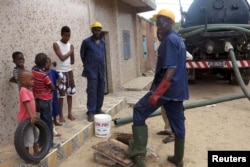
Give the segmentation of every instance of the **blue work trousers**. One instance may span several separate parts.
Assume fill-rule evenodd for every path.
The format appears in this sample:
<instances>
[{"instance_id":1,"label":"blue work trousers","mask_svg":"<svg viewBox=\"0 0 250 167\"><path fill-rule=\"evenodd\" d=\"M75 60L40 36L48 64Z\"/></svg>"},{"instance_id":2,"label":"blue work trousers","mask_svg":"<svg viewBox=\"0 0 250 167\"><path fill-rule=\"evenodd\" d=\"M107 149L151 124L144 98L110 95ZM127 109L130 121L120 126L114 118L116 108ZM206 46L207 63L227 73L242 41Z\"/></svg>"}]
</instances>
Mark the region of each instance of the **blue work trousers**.
<instances>
[{"instance_id":1,"label":"blue work trousers","mask_svg":"<svg viewBox=\"0 0 250 167\"><path fill-rule=\"evenodd\" d=\"M102 107L104 98L104 91L105 85L104 78L102 79L87 79L87 91L86 89L87 95L87 110L88 108L87 115L92 114L94 115L95 113L100 111Z\"/></svg>"},{"instance_id":2,"label":"blue work trousers","mask_svg":"<svg viewBox=\"0 0 250 167\"><path fill-rule=\"evenodd\" d=\"M51 133L52 139L51 138L51 143L53 143L53 127L52 110L52 100L45 100L37 99L36 102L38 106L40 114L40 119L44 121L47 125ZM38 140L42 140L44 139L40 139Z\"/></svg>"},{"instance_id":3,"label":"blue work trousers","mask_svg":"<svg viewBox=\"0 0 250 167\"><path fill-rule=\"evenodd\" d=\"M153 95L151 94L153 93L149 92L141 98L136 104L134 107L133 114L133 125L136 126L142 126L146 125L145 121L149 116L161 106L164 106L165 109L168 117L171 128L177 138L185 138L185 120L183 102L181 101L175 101L169 100L159 99L156 106L152 106L148 101L149 96Z\"/></svg>"}]
</instances>

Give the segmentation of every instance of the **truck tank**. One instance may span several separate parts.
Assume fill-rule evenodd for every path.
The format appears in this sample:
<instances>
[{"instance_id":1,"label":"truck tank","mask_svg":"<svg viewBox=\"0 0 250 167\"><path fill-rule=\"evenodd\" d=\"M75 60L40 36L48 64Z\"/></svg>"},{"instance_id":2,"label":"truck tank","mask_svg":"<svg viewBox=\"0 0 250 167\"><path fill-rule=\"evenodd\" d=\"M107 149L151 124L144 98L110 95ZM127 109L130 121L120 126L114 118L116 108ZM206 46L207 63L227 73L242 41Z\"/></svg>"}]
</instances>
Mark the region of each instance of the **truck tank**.
<instances>
[{"instance_id":1,"label":"truck tank","mask_svg":"<svg viewBox=\"0 0 250 167\"><path fill-rule=\"evenodd\" d=\"M229 58L228 52L225 51L225 42L229 42L233 45L239 69L245 84L249 84L250 64L250 27L249 23L250 11L250 7L247 1L248 0L194 0L187 12L181 12L182 17L181 22L182 28L178 31L184 39L187 49L193 56L193 60L187 62L189 81L193 84L198 77L202 78L202 76L209 74L217 74L222 78L229 81L231 83L236 83L232 67L232 64Z\"/></svg>"}]
</instances>

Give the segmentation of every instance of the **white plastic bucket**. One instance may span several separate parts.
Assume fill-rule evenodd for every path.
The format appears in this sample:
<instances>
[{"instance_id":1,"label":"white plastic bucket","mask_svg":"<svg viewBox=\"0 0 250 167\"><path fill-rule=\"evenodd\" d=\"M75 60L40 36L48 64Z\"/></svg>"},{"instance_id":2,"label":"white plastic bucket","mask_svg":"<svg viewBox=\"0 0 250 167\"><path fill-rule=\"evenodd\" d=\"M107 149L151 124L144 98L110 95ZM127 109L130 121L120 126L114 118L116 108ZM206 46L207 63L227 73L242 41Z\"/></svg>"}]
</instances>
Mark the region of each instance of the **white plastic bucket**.
<instances>
[{"instance_id":1,"label":"white plastic bucket","mask_svg":"<svg viewBox=\"0 0 250 167\"><path fill-rule=\"evenodd\" d=\"M98 114L94 115L95 131L95 136L100 137L105 137L109 136L110 132L111 116L108 114Z\"/></svg>"}]
</instances>

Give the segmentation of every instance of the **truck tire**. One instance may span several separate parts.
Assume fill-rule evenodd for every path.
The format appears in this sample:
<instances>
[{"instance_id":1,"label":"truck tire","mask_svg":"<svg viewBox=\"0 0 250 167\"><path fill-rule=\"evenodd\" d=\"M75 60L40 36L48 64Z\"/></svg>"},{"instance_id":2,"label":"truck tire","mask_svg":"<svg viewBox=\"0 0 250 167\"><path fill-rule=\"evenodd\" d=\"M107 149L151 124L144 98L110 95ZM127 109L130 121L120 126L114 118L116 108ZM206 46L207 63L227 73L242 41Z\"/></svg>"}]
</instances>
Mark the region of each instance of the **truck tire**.
<instances>
[{"instance_id":1,"label":"truck tire","mask_svg":"<svg viewBox=\"0 0 250 167\"><path fill-rule=\"evenodd\" d=\"M249 84L250 78L250 69L248 68L244 68L246 69L242 69L240 70L241 76L243 81L246 86ZM238 83L236 77L232 71L231 75L230 80L229 79L230 84L237 85Z\"/></svg>"},{"instance_id":2,"label":"truck tire","mask_svg":"<svg viewBox=\"0 0 250 167\"><path fill-rule=\"evenodd\" d=\"M246 86L249 84L249 76L243 76L242 78Z\"/></svg>"},{"instance_id":3,"label":"truck tire","mask_svg":"<svg viewBox=\"0 0 250 167\"><path fill-rule=\"evenodd\" d=\"M15 132L14 139L14 143L16 151L20 157L21 158L27 163L36 164L40 162L48 153L50 149L51 143L52 135L46 123L40 119L37 119L36 123L35 121L35 126L38 128L39 132L39 138L41 139L41 143L40 144L42 145L41 149L37 155L30 154L26 149L24 143L24 135L27 128L28 127L30 126L30 119L28 119L23 122L19 124Z\"/></svg>"},{"instance_id":4,"label":"truck tire","mask_svg":"<svg viewBox=\"0 0 250 167\"><path fill-rule=\"evenodd\" d=\"M188 85L189 84L196 84L196 70L194 69L187 69Z\"/></svg>"}]
</instances>

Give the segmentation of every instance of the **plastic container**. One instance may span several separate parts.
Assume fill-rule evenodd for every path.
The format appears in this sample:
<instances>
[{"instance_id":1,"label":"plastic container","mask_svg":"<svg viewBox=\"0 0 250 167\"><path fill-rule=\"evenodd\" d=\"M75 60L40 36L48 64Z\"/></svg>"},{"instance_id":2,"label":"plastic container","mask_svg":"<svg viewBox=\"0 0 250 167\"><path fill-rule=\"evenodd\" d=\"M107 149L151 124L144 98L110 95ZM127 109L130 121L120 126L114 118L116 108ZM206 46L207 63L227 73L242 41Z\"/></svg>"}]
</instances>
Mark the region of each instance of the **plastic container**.
<instances>
[{"instance_id":1,"label":"plastic container","mask_svg":"<svg viewBox=\"0 0 250 167\"><path fill-rule=\"evenodd\" d=\"M95 131L95 136L100 137L108 137L110 133L111 117L109 114L97 114L95 115L94 115Z\"/></svg>"}]
</instances>

